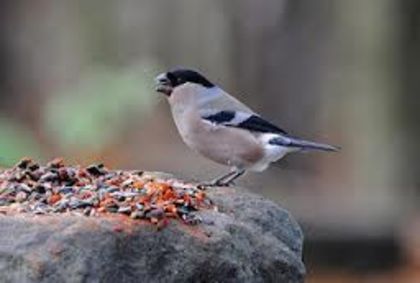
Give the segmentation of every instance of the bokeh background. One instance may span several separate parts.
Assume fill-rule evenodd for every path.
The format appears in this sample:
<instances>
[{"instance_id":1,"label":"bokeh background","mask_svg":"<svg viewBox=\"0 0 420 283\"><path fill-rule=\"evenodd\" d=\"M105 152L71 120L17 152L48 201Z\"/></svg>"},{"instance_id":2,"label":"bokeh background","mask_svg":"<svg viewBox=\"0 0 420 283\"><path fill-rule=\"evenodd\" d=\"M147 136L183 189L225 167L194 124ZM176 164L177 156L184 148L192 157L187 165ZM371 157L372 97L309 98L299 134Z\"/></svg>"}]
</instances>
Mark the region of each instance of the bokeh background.
<instances>
[{"instance_id":1,"label":"bokeh background","mask_svg":"<svg viewBox=\"0 0 420 283\"><path fill-rule=\"evenodd\" d=\"M302 225L305 232L305 260L308 270L308 282L420 282L420 148L420 2L416 0L245 0L225 1L163 0L75 1L53 0L7 0L0 3L0 164L11 167L21 156L29 156L44 161L61 155L70 163L104 162L110 167L166 171L181 177L198 180L209 179L225 170L190 151L182 142L177 133L164 97L154 92L154 75L176 66L186 66L200 70L212 80L294 135L339 145L344 149L338 154L312 153L291 155L261 174L249 173L239 184L272 199L289 209Z\"/></svg>"}]
</instances>

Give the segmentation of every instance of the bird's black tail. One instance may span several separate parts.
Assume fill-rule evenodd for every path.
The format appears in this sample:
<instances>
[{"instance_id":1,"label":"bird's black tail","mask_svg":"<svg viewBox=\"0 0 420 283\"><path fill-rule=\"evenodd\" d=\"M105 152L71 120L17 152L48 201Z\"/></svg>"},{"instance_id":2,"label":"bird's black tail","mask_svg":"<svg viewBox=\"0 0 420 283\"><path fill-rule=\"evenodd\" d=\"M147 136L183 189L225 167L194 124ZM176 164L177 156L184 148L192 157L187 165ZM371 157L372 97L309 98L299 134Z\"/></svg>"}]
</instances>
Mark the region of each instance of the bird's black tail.
<instances>
[{"instance_id":1,"label":"bird's black tail","mask_svg":"<svg viewBox=\"0 0 420 283\"><path fill-rule=\"evenodd\" d=\"M341 149L338 147L326 144L320 143L294 138L289 137L285 138L284 137L280 137L278 138L274 138L270 140L270 144L274 144L277 145L290 147L295 148L302 150L314 150L333 151L337 151Z\"/></svg>"}]
</instances>

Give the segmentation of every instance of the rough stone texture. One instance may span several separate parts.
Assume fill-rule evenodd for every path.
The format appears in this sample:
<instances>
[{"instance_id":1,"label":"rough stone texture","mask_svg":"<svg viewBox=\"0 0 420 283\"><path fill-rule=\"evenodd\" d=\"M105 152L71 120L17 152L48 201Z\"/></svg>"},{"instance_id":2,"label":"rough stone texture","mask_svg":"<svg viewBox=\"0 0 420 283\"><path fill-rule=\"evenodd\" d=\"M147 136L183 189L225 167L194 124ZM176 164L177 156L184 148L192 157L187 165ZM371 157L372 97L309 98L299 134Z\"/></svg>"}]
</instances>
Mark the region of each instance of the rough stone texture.
<instances>
[{"instance_id":1,"label":"rough stone texture","mask_svg":"<svg viewBox=\"0 0 420 283\"><path fill-rule=\"evenodd\" d=\"M303 282L305 269L301 259L303 236L299 227L289 213L271 201L237 188L211 188L206 191L218 207L218 211L208 210L200 212L203 222L196 226L189 226L174 220L161 230L150 224L129 219L123 216L117 216L97 218L65 215L51 216L0 216L0 282L181 282Z\"/></svg>"}]
</instances>

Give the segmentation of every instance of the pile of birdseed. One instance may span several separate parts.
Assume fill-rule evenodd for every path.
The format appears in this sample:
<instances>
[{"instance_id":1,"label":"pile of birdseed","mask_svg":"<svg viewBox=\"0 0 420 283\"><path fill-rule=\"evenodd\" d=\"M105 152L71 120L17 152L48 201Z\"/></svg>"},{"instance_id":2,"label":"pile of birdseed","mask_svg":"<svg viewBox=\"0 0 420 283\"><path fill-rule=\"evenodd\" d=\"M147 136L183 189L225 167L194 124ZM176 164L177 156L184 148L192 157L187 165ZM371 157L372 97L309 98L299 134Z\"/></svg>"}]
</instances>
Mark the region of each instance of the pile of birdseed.
<instances>
[{"instance_id":1,"label":"pile of birdseed","mask_svg":"<svg viewBox=\"0 0 420 283\"><path fill-rule=\"evenodd\" d=\"M177 182L169 182L157 179L140 171L125 171L109 170L103 164L85 167L77 166L65 166L63 159L56 159L43 166L26 157L13 167L6 170L0 171L0 213L7 215L17 213L44 214L72 213L77 215L96 216L111 214L122 214L135 219L144 219L154 224L161 225L167 222L169 218L179 219L188 224L196 224L200 222L200 218L195 213L200 209L212 208L212 204L203 191L194 186Z\"/></svg>"}]
</instances>

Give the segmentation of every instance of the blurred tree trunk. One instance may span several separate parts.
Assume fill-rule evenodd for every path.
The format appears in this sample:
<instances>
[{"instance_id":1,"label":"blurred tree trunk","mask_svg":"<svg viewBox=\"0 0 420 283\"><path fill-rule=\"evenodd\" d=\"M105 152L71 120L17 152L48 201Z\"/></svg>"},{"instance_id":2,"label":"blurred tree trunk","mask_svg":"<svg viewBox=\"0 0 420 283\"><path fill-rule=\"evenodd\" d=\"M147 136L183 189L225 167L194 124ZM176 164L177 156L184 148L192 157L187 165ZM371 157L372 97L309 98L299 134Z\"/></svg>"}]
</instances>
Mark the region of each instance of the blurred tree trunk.
<instances>
[{"instance_id":1,"label":"blurred tree trunk","mask_svg":"<svg viewBox=\"0 0 420 283\"><path fill-rule=\"evenodd\" d=\"M403 115L401 122L403 133L398 132L396 133L402 140L399 145L402 150L401 154L405 156L404 171L402 175L404 180L403 184L410 187L415 186L418 194L420 191L420 165L419 167L420 153L419 147L420 143L420 101L419 97L420 91L420 1L414 0L399 1L401 27L400 31L402 35L401 40L402 44L400 53L401 59L401 77L403 80L403 95L401 96L401 112Z\"/></svg>"},{"instance_id":2,"label":"blurred tree trunk","mask_svg":"<svg viewBox=\"0 0 420 283\"><path fill-rule=\"evenodd\" d=\"M247 0L228 2L228 19L231 23L231 52L233 75L232 76L237 94L244 96L244 100L256 110L293 135L315 140L333 141L334 133L327 137L325 133L333 133L332 126L328 129L326 121L330 120L331 116L322 111L323 104L334 96L328 97L323 88L329 76L332 45L331 42L334 23L334 2L327 0L314 1L308 0L280 0L258 1ZM288 170L306 171L307 174L323 166L322 159L310 158L304 155L292 155L278 164L282 166L286 161Z\"/></svg>"},{"instance_id":3,"label":"blurred tree trunk","mask_svg":"<svg viewBox=\"0 0 420 283\"><path fill-rule=\"evenodd\" d=\"M321 101L322 91L321 86L327 74L327 70L332 22L333 18L331 1L316 1L304 0L290 1L286 0L256 1L233 1L230 7L233 39L232 55L237 88L244 94L249 102L257 108L261 109L281 125L301 133L305 133L313 136L319 126L317 119Z\"/></svg>"},{"instance_id":4,"label":"blurred tree trunk","mask_svg":"<svg viewBox=\"0 0 420 283\"><path fill-rule=\"evenodd\" d=\"M16 98L13 94L13 75L12 77L14 63L13 56L13 47L11 41L13 34L13 28L15 21L15 6L14 2L10 1L0 1L0 17L2 21L0 28L0 62L2 62L0 65L0 100L1 98L0 108L1 112L6 111L15 103L11 102Z\"/></svg>"},{"instance_id":5,"label":"blurred tree trunk","mask_svg":"<svg viewBox=\"0 0 420 283\"><path fill-rule=\"evenodd\" d=\"M397 185L399 176L400 160L398 153L398 138L395 134L398 126L395 121L399 114L396 104L400 85L397 69L398 58L398 31L393 21L397 15L396 4L395 0L373 1L356 0L352 1L342 0L336 2L336 16L334 32L334 40L338 56L334 64L334 78L327 91L340 97L337 111L334 115L346 132L342 132L343 142L342 161L345 162L345 172L342 176L342 189L340 193L341 211L345 211L347 206L352 213L354 218L370 226L372 231L376 228L395 224L394 220L398 217L401 207L401 200Z\"/></svg>"},{"instance_id":6,"label":"blurred tree trunk","mask_svg":"<svg viewBox=\"0 0 420 283\"><path fill-rule=\"evenodd\" d=\"M0 55L2 59L2 72L1 76L2 94L4 98L2 105L10 118L14 118L36 129L40 129L43 98L65 82L71 82L71 74L75 74L78 67L77 41L72 37L73 33L71 29L77 28L77 23L71 19L77 19L74 14L74 6L65 1L53 1L49 0L33 1L17 0L19 1L1 1L0 7L2 23L0 29L2 40Z\"/></svg>"}]
</instances>

